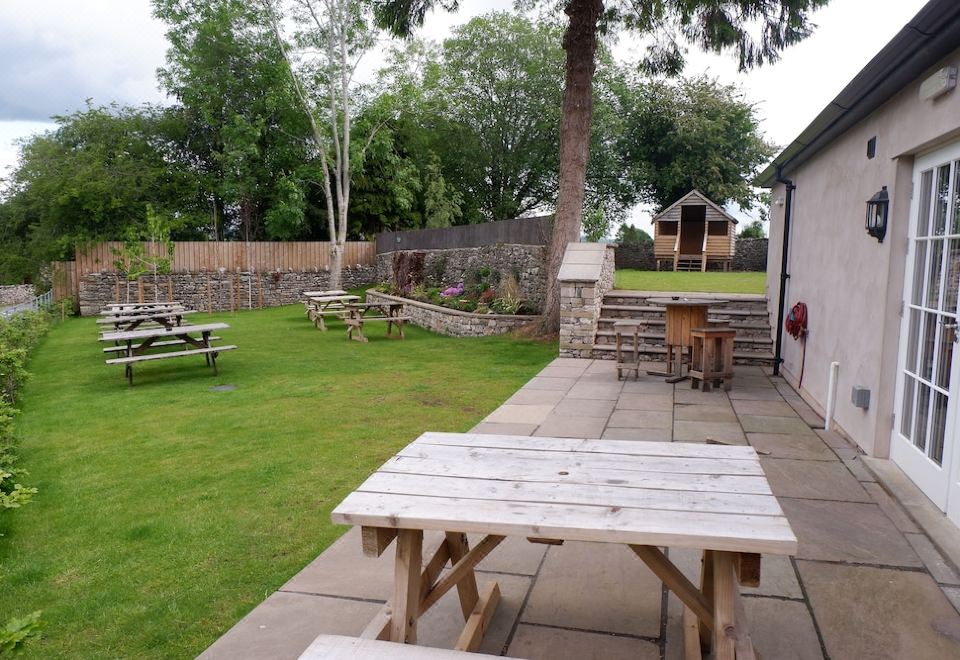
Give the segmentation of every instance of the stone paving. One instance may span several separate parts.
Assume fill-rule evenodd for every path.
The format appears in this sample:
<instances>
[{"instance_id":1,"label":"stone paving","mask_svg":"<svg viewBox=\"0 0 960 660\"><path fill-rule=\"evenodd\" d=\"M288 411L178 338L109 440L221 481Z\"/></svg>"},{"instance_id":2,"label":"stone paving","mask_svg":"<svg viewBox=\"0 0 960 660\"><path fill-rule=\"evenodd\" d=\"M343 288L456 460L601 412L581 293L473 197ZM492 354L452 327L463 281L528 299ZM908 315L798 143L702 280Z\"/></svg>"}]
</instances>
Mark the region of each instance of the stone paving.
<instances>
[{"instance_id":1,"label":"stone paving","mask_svg":"<svg viewBox=\"0 0 960 660\"><path fill-rule=\"evenodd\" d=\"M755 367L738 367L732 392L692 390L688 381L670 385L652 376L618 382L612 361L558 358L475 428L477 432L537 436L702 442L708 439L755 446L774 491L800 540L797 557L763 557L761 587L743 590L756 649L768 660L865 659L936 660L960 657L960 575L865 467L857 450L838 435L822 430L822 419L784 382ZM497 579L503 596L481 651L535 660L554 658L672 660L682 658L680 604L634 554L623 546L569 542L561 546L532 545L521 538L510 538L479 565L478 580ZM363 557L358 531L352 529L203 653L202 658L295 658L320 632L357 635L388 598L392 581L392 551L375 560ZM419 622L419 644L451 648L463 623L456 594L451 592ZM699 570L698 552L672 549L669 557L695 581Z\"/></svg>"}]
</instances>

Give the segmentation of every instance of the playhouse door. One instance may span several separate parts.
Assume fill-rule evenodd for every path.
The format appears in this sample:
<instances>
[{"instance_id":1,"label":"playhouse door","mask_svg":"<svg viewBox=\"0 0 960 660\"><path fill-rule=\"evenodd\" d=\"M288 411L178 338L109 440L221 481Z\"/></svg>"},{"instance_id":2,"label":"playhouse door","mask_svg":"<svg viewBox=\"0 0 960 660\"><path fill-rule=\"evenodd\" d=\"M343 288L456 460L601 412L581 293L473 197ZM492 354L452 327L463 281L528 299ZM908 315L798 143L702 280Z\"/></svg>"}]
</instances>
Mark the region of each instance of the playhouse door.
<instances>
[{"instance_id":1,"label":"playhouse door","mask_svg":"<svg viewBox=\"0 0 960 660\"><path fill-rule=\"evenodd\" d=\"M891 443L891 457L932 501L960 524L960 425L957 408L960 403L960 347L957 330L960 283L960 143L917 159L913 176L914 192L911 211L910 244L905 283L895 420Z\"/></svg>"},{"instance_id":2,"label":"playhouse door","mask_svg":"<svg viewBox=\"0 0 960 660\"><path fill-rule=\"evenodd\" d=\"M686 205L681 207L680 238L680 255L695 255L699 257L702 253L705 227L706 205Z\"/></svg>"}]
</instances>

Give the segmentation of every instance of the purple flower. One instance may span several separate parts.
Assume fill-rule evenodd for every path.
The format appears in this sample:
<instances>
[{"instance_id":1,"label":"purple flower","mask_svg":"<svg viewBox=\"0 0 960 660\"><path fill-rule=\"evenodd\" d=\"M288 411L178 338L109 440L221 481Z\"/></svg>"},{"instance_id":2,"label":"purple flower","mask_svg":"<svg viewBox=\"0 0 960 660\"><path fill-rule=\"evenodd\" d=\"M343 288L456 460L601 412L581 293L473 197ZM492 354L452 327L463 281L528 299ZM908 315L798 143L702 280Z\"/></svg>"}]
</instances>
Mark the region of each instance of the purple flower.
<instances>
[{"instance_id":1,"label":"purple flower","mask_svg":"<svg viewBox=\"0 0 960 660\"><path fill-rule=\"evenodd\" d=\"M447 298L457 297L463 294L464 290L464 284L461 282L456 285L456 286L448 288L441 292L440 296Z\"/></svg>"}]
</instances>

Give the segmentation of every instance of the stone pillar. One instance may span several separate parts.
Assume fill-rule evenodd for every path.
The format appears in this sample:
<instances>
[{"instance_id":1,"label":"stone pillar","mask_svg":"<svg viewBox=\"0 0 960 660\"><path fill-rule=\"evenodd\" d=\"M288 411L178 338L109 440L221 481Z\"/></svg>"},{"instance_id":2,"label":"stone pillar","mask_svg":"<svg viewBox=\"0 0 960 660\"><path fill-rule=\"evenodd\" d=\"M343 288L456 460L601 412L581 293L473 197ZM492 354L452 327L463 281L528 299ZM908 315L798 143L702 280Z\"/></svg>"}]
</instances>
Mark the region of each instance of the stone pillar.
<instances>
[{"instance_id":1,"label":"stone pillar","mask_svg":"<svg viewBox=\"0 0 960 660\"><path fill-rule=\"evenodd\" d=\"M614 247L595 243L570 243L567 248L558 276L561 290L561 301L559 341L560 355L565 357L591 358L603 297L613 286L615 267Z\"/></svg>"}]
</instances>

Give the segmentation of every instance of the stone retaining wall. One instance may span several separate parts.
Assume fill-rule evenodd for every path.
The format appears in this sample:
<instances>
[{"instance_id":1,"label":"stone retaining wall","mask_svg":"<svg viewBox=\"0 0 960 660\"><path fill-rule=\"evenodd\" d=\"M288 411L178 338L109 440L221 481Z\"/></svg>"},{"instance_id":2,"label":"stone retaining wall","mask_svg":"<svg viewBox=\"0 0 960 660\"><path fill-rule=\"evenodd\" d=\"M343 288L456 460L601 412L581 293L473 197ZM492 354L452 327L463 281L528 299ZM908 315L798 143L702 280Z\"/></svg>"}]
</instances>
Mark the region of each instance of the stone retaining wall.
<instances>
[{"instance_id":1,"label":"stone retaining wall","mask_svg":"<svg viewBox=\"0 0 960 660\"><path fill-rule=\"evenodd\" d=\"M80 311L82 315L95 315L106 303L131 301L178 300L188 308L200 311L225 311L277 306L299 302L303 291L329 288L329 273L325 271L307 272L280 272L254 273L222 272L175 273L159 276L159 293L151 275L142 276L138 281L129 282L114 272L94 273L81 277L79 287ZM344 268L341 279L342 288L355 288L375 282L375 269L371 266Z\"/></svg>"},{"instance_id":2,"label":"stone retaining wall","mask_svg":"<svg viewBox=\"0 0 960 660\"><path fill-rule=\"evenodd\" d=\"M767 257L768 243L769 239L765 238L737 238L735 253L731 266L733 271L764 272L767 270Z\"/></svg>"},{"instance_id":3,"label":"stone retaining wall","mask_svg":"<svg viewBox=\"0 0 960 660\"><path fill-rule=\"evenodd\" d=\"M572 243L568 246L558 277L560 281L560 318L559 347L561 357L592 357L594 341L604 295L613 288L615 266L614 245Z\"/></svg>"},{"instance_id":4,"label":"stone retaining wall","mask_svg":"<svg viewBox=\"0 0 960 660\"><path fill-rule=\"evenodd\" d=\"M642 245L620 245L615 248L615 261L617 269L656 270L656 262L654 255L653 242Z\"/></svg>"},{"instance_id":5,"label":"stone retaining wall","mask_svg":"<svg viewBox=\"0 0 960 660\"><path fill-rule=\"evenodd\" d=\"M512 274L519 284L520 296L536 309L541 308L545 292L545 261L546 247L537 245L498 244L489 246L448 249L402 251L408 254L421 253L424 258L423 273L426 287L449 287L461 282L469 284L479 268L486 267L501 276ZM377 255L377 282L393 282L393 265L395 252L386 252Z\"/></svg>"},{"instance_id":6,"label":"stone retaining wall","mask_svg":"<svg viewBox=\"0 0 960 660\"><path fill-rule=\"evenodd\" d=\"M367 302L403 302L405 306L404 315L409 317L412 324L439 334L457 337L467 337L486 336L503 334L533 322L537 317L533 316L486 314L477 314L454 310L431 304L386 294L373 290L368 290L366 296Z\"/></svg>"},{"instance_id":7,"label":"stone retaining wall","mask_svg":"<svg viewBox=\"0 0 960 660\"><path fill-rule=\"evenodd\" d=\"M0 307L19 304L32 301L35 297L34 287L28 284L26 285L0 285Z\"/></svg>"}]
</instances>

